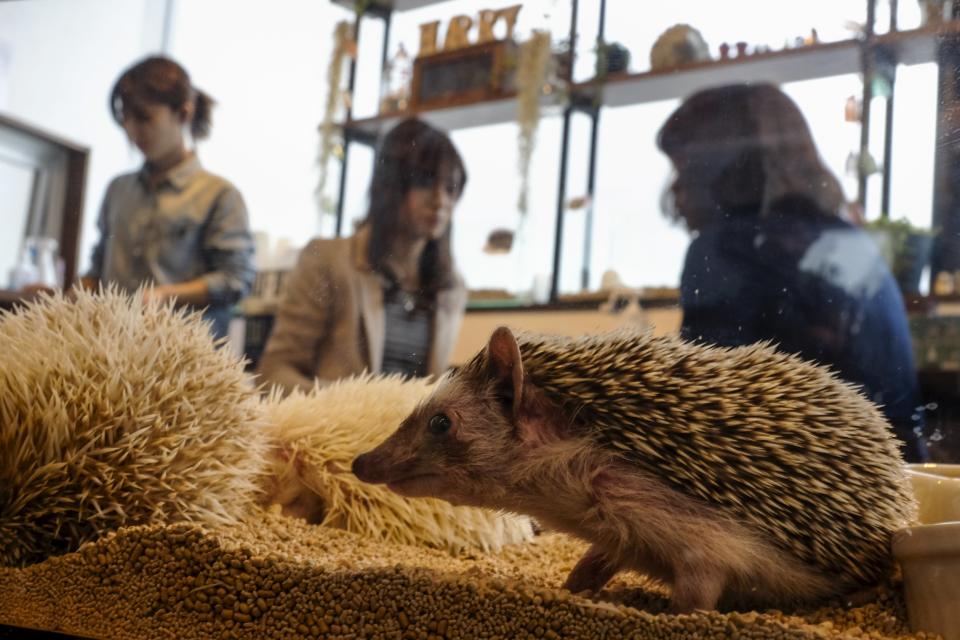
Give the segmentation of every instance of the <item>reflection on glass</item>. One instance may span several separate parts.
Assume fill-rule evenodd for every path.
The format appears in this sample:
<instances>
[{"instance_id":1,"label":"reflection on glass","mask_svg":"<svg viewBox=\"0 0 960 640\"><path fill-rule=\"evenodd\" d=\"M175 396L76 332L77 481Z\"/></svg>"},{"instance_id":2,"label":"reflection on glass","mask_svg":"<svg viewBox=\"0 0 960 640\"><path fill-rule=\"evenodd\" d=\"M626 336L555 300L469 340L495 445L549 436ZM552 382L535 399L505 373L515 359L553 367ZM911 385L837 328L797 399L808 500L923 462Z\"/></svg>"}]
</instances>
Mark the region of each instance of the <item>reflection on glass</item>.
<instances>
[{"instance_id":1,"label":"reflection on glass","mask_svg":"<svg viewBox=\"0 0 960 640\"><path fill-rule=\"evenodd\" d=\"M17 283L7 282L8 276L13 277L12 271L18 262L22 242L30 216L34 178L34 169L0 156L0 226L6 231L0 235L0 274L5 279L0 288L7 287L16 288L10 285Z\"/></svg>"},{"instance_id":2,"label":"reflection on glass","mask_svg":"<svg viewBox=\"0 0 960 640\"><path fill-rule=\"evenodd\" d=\"M674 214L693 234L681 278L682 337L729 347L770 340L782 350L832 367L843 379L862 385L865 394L882 407L903 442L908 460L926 460L925 445L920 437L922 418L915 409L920 401L904 304L900 291L874 241L846 219L841 186L820 159L805 120L793 101L773 85L737 85L699 92L684 102L669 118L659 133L659 147L669 156L678 174L671 191Z\"/></svg>"}]
</instances>

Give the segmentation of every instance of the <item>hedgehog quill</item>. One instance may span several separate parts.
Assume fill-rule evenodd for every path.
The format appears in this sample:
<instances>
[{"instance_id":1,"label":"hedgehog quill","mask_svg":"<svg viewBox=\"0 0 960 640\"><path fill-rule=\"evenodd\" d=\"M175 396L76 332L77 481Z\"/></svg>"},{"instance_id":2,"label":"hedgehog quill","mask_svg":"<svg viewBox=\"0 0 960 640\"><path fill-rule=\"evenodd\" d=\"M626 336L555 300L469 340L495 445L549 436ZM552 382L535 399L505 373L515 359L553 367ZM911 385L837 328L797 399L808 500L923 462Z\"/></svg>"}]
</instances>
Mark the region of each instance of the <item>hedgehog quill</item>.
<instances>
[{"instance_id":1,"label":"hedgehog quill","mask_svg":"<svg viewBox=\"0 0 960 640\"><path fill-rule=\"evenodd\" d=\"M515 335L501 327L470 362L445 378L384 443L354 460L353 471L363 481L383 484L401 495L438 497L459 504L506 510L531 515L550 527L584 539L592 545L563 584L570 592L599 591L618 571L635 570L670 584L673 612L730 607L792 606L869 588L887 577L893 565L889 547L892 532L912 521L916 509L893 434L878 408L828 370L762 344L730 349L691 344L675 338L625 332L580 338Z\"/></svg>"}]
</instances>

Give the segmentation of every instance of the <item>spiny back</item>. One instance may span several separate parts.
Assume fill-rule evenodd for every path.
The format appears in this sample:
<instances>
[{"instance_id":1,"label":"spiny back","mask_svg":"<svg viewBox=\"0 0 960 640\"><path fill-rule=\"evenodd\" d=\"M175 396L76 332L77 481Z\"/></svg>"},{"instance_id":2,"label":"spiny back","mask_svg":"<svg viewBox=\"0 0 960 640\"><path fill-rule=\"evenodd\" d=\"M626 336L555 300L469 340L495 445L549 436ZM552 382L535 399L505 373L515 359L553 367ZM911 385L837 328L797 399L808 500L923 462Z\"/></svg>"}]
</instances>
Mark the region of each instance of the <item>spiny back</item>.
<instances>
[{"instance_id":1,"label":"spiny back","mask_svg":"<svg viewBox=\"0 0 960 640\"><path fill-rule=\"evenodd\" d=\"M526 375L575 418L575 424L598 442L682 492L705 501L758 528L783 549L853 585L874 583L890 568L890 534L911 520L914 505L894 439L883 414L851 385L841 382L827 369L778 352L766 343L732 349L695 345L679 339L624 332L572 339L521 334L517 336ZM482 366L483 353L464 369Z\"/></svg>"}]
</instances>

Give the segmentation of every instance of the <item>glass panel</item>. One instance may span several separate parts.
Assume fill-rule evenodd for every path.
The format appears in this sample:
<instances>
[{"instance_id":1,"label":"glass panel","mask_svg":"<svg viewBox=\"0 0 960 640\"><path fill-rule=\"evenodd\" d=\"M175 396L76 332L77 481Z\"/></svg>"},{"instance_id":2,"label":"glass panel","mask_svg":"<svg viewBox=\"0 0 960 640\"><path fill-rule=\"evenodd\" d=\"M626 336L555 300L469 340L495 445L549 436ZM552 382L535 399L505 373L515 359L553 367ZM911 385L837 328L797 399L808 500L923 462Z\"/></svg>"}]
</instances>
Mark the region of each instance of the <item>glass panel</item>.
<instances>
[{"instance_id":1,"label":"glass panel","mask_svg":"<svg viewBox=\"0 0 960 640\"><path fill-rule=\"evenodd\" d=\"M369 145L351 143L346 182L345 201L343 207L343 221L340 231L343 236L352 234L357 224L366 217L369 187L374 165L374 151Z\"/></svg>"},{"instance_id":2,"label":"glass panel","mask_svg":"<svg viewBox=\"0 0 960 640\"><path fill-rule=\"evenodd\" d=\"M889 214L893 219L905 218L914 226L930 228L932 217L937 109L937 64L930 64L900 67L897 74L892 146L893 156L891 167L891 205Z\"/></svg>"},{"instance_id":3,"label":"glass panel","mask_svg":"<svg viewBox=\"0 0 960 640\"><path fill-rule=\"evenodd\" d=\"M559 165L562 121L554 116L541 120L537 134L537 146L530 163L528 208L526 216L520 216L517 205L519 184L516 124L510 124L453 131L452 138L465 160L469 174L467 187L453 217L453 250L458 264L471 290L484 290L482 297L495 297L500 292L531 297L536 282L539 296L550 277L553 253L556 203L556 176ZM514 233L513 246L509 253L490 252L491 232L502 230Z\"/></svg>"},{"instance_id":4,"label":"glass panel","mask_svg":"<svg viewBox=\"0 0 960 640\"><path fill-rule=\"evenodd\" d=\"M384 24L380 19L365 17L361 22L358 48L359 54L356 60L356 77L352 100L354 118L363 118L376 115L379 109L381 74L381 56L383 48Z\"/></svg>"},{"instance_id":5,"label":"glass panel","mask_svg":"<svg viewBox=\"0 0 960 640\"><path fill-rule=\"evenodd\" d=\"M0 236L0 288L10 287L11 271L18 262L20 249L25 236L31 211L35 174L33 167L26 166L0 155L0 226L6 230Z\"/></svg>"},{"instance_id":6,"label":"glass panel","mask_svg":"<svg viewBox=\"0 0 960 640\"><path fill-rule=\"evenodd\" d=\"M599 288L602 274L609 270L615 271L622 283L633 286L676 286L688 237L682 229L668 221L661 212L661 197L670 180L671 170L667 159L654 146L655 132L677 105L675 100L606 110L601 115L598 145L598 164L593 253L590 288Z\"/></svg>"},{"instance_id":7,"label":"glass panel","mask_svg":"<svg viewBox=\"0 0 960 640\"><path fill-rule=\"evenodd\" d=\"M580 293L584 288L581 283L584 275L585 260L588 258L585 243L588 239L588 223L593 211L592 203L585 199L588 191L588 174L590 146L591 118L583 113L574 113L571 119L566 190L567 196L565 200L563 234L560 248L562 259L560 263L559 290L560 294Z\"/></svg>"}]
</instances>

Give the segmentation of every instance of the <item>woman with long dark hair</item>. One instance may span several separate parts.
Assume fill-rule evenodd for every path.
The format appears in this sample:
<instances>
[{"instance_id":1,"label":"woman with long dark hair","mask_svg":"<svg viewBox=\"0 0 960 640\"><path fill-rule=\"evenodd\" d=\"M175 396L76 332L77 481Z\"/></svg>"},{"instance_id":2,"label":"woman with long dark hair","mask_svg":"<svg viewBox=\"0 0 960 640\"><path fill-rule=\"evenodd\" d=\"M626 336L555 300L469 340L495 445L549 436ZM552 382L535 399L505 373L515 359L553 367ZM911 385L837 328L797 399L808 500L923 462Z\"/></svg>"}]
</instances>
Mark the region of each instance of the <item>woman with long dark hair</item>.
<instances>
[{"instance_id":1,"label":"woman with long dark hair","mask_svg":"<svg viewBox=\"0 0 960 640\"><path fill-rule=\"evenodd\" d=\"M466 304L466 288L454 267L450 244L452 212L468 179L463 161L447 135L418 119L408 119L395 126L385 137L377 153L370 189L368 215L351 238L314 239L302 251L296 266L290 275L273 330L258 367L262 380L286 391L311 388L316 380L329 381L366 371L417 376L438 375L447 368Z\"/></svg>"},{"instance_id":2,"label":"woman with long dark hair","mask_svg":"<svg viewBox=\"0 0 960 640\"><path fill-rule=\"evenodd\" d=\"M85 287L95 287L101 284L113 284L128 292L146 285L145 295L203 309L216 337L226 336L232 307L249 289L253 280L253 244L245 206L239 191L228 181L201 168L195 152L187 146L187 129L194 141L204 138L210 133L213 99L193 86L188 74L179 64L168 58L154 55L126 69L113 86L109 100L111 114L133 144L142 152L145 162L139 171L119 176L108 185L98 220L100 238L94 249L89 272L81 279Z\"/></svg>"},{"instance_id":3,"label":"woman with long dark hair","mask_svg":"<svg viewBox=\"0 0 960 640\"><path fill-rule=\"evenodd\" d=\"M738 346L768 339L782 350L832 367L841 378L860 385L866 396L881 406L904 445L904 456L911 461L926 460L921 403L903 299L895 281L872 239L842 218L844 200L840 184L821 161L806 122L795 103L774 85L732 85L702 91L686 99L659 130L658 147L670 157L676 172L668 214L686 225L693 235L681 277L682 333L684 338L725 346Z\"/></svg>"}]
</instances>

